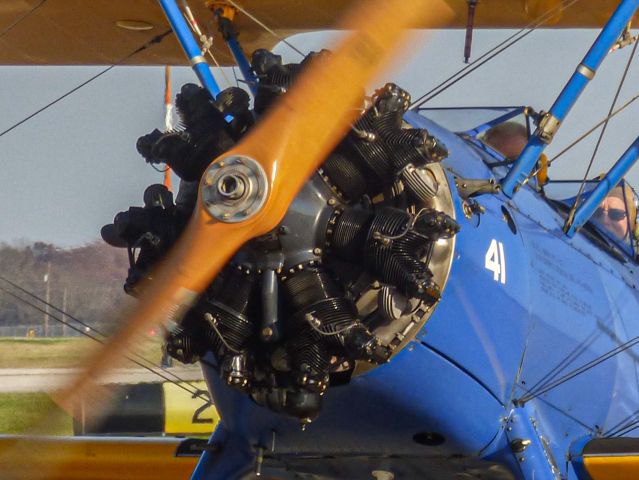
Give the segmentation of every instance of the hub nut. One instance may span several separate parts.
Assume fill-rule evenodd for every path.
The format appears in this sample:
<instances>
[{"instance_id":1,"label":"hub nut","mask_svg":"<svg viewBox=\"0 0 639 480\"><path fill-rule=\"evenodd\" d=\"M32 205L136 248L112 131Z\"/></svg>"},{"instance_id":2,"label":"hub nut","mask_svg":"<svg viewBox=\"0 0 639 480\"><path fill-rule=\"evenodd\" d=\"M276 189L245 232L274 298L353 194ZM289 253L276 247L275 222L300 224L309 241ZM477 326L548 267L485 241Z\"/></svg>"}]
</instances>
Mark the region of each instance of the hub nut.
<instances>
[{"instance_id":1,"label":"hub nut","mask_svg":"<svg viewBox=\"0 0 639 480\"><path fill-rule=\"evenodd\" d=\"M266 174L261 165L252 158L238 155L229 157L208 167L204 175L204 181L202 187L202 196L205 208L212 217L222 222L229 223L235 223L243 221L249 218L259 211L266 201L268 190L268 183Z\"/></svg>"}]
</instances>

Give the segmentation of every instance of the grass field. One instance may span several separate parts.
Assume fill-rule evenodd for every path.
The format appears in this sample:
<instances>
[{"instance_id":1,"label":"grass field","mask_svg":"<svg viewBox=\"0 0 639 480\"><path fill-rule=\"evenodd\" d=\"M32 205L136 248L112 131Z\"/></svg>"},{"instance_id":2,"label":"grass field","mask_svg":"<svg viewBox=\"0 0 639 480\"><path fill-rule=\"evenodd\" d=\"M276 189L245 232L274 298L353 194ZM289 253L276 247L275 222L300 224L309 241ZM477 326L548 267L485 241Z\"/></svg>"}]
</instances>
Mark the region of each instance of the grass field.
<instances>
[{"instance_id":1,"label":"grass field","mask_svg":"<svg viewBox=\"0 0 639 480\"><path fill-rule=\"evenodd\" d=\"M64 368L81 367L89 354L102 346L97 341L87 338L0 338L0 368ZM160 363L161 353L161 339L157 337L148 337L135 346L135 352L156 365ZM122 363L122 367L137 367L131 362Z\"/></svg>"},{"instance_id":2,"label":"grass field","mask_svg":"<svg viewBox=\"0 0 639 480\"><path fill-rule=\"evenodd\" d=\"M0 434L17 434L24 433L46 412L55 412L55 415L51 416L38 433L52 435L73 435L72 419L54 405L46 394L38 393L9 393L0 395Z\"/></svg>"}]
</instances>

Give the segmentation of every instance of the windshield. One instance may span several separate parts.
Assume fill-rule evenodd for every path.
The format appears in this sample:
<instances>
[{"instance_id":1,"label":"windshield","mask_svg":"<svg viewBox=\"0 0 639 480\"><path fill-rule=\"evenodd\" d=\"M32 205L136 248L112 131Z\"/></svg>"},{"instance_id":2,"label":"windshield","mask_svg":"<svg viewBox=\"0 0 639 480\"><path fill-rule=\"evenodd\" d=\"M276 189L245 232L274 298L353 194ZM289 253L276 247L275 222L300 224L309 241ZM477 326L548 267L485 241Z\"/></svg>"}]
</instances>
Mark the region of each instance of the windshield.
<instances>
[{"instance_id":1,"label":"windshield","mask_svg":"<svg viewBox=\"0 0 639 480\"><path fill-rule=\"evenodd\" d=\"M594 227L608 239L628 254L636 258L637 254L637 196L629 184L622 180L619 185L610 191L593 214L589 221ZM576 195L582 182L578 180L568 180L550 184L551 188L546 188L548 197L553 198L570 207L575 203ZM586 182L583 192L580 197L580 204L589 197L601 179L593 179ZM568 197L559 196L572 189L576 193Z\"/></svg>"},{"instance_id":2,"label":"windshield","mask_svg":"<svg viewBox=\"0 0 639 480\"><path fill-rule=\"evenodd\" d=\"M526 107L518 106L508 106L504 107L476 107L454 108L421 108L416 111L451 131L458 133L466 133L473 137L483 132L482 126L488 124L494 124L494 121L508 115L516 115L523 111Z\"/></svg>"}]
</instances>

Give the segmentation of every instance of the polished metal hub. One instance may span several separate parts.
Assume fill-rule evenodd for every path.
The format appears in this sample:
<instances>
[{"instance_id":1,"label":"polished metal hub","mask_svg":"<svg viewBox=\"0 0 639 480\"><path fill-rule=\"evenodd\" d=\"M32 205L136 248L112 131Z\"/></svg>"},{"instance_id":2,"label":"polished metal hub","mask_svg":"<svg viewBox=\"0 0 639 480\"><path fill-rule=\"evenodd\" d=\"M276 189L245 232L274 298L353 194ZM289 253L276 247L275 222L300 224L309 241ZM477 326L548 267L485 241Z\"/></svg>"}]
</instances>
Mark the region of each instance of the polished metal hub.
<instances>
[{"instance_id":1,"label":"polished metal hub","mask_svg":"<svg viewBox=\"0 0 639 480\"><path fill-rule=\"evenodd\" d=\"M259 163L250 157L237 155L226 158L208 167L204 174L203 195L204 206L209 214L217 220L228 223L235 223L246 220L258 212L265 202L268 194L268 183L265 171Z\"/></svg>"}]
</instances>

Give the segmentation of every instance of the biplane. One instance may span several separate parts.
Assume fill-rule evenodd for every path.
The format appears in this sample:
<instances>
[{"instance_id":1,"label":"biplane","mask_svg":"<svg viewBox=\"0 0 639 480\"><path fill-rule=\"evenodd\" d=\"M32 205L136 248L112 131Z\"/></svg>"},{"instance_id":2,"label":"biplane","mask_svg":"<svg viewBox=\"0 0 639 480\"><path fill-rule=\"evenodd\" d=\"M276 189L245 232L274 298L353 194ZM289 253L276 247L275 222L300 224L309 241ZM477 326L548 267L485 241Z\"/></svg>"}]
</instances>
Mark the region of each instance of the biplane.
<instances>
[{"instance_id":1,"label":"biplane","mask_svg":"<svg viewBox=\"0 0 639 480\"><path fill-rule=\"evenodd\" d=\"M159 184L145 190L144 205L123 211L101 232L106 242L132 252L125 289L140 300L119 331L76 380L55 395L58 404L72 412L79 399L97 401L107 395L95 379L114 363L139 331L161 322L168 327L166 351L182 362L200 362L221 421L202 449L192 480L237 479L259 474L278 478L401 479L424 478L540 479L637 478L639 467L639 381L637 366L637 195L622 179L639 156L637 139L605 175L585 181L573 198L551 198L548 162L543 153L609 51L637 44L629 29L639 0L603 1L406 0L362 3L305 1L182 2L182 8L172 0L126 2L6 1L0 12L13 34L0 37L2 64L181 64L184 52L202 85L186 84L176 98L180 127L141 136L136 148L148 163L169 165L182 179L176 196ZM602 27L600 34L548 111L519 107L454 110L420 108L401 87L389 82L366 96L363 91L411 28L466 28L468 58L474 28L523 27L539 22L552 28ZM72 478L56 462L72 470L73 458L64 457L64 441L7 439L0 450L0 462L9 478ZM335 49L310 54L300 64L286 64L268 50L279 37L327 28L353 30ZM221 64L236 63L247 87L220 90L205 60L211 46L227 43L229 53L215 52ZM495 139L505 126L524 133L515 154ZM86 447L76 441L74 451L97 452L100 441ZM105 478L104 461L91 478Z\"/></svg>"}]
</instances>

